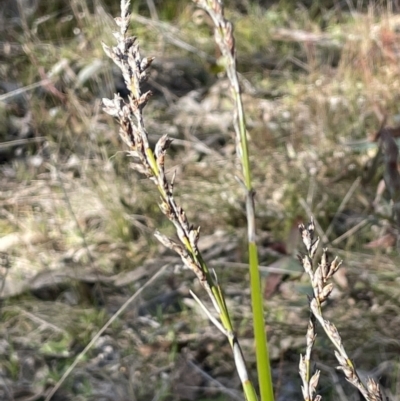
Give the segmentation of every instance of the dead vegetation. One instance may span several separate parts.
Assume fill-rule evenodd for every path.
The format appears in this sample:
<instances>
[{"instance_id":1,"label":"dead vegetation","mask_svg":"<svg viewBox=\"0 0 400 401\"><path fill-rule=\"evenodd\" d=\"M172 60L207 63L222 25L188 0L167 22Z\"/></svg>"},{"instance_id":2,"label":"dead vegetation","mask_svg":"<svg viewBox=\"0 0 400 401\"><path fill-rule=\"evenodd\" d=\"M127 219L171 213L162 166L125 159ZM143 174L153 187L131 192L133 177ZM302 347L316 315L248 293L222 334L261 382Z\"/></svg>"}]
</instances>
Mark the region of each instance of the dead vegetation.
<instances>
[{"instance_id":1,"label":"dead vegetation","mask_svg":"<svg viewBox=\"0 0 400 401\"><path fill-rule=\"evenodd\" d=\"M101 111L100 99L117 91L124 95L121 77L102 53L100 41L108 42L117 5L71 0L67 2L40 2L34 13L4 25L0 59L0 249L1 255L0 398L6 400L43 400L88 343L132 295L145 288L99 337L85 357L79 362L53 400L128 399L241 399L240 386L225 338L215 332L187 292L197 285L175 255L159 246L152 234L157 226L168 237L174 233L162 220L152 185L133 172L117 138L115 122ZM392 209L397 207L397 127L399 123L398 16L390 8L346 9L329 8L329 12L312 19L305 8L274 4L267 8L243 1L246 11L228 7L229 17L235 23L241 81L248 120L251 159L255 181L261 269L266 278L267 318L274 380L278 400L301 399L298 354L303 352L308 319L307 296L312 291L296 257L300 247L296 226L313 214L320 240L345 261L335 278L335 289L323 313L337 325L349 354L365 376L376 378L391 401L400 394L398 368L400 313L398 267L398 224ZM147 86L155 93L147 108L149 139L152 147L164 132L175 140L165 163L168 178L176 171L176 194L191 220L202 227L200 250L222 281L250 370L254 369L246 260L244 202L234 177L235 163L231 105L225 79L220 77L210 27L190 2L181 1L178 7L156 3L157 18L149 13L146 1L134 8L132 32L141 38L143 53L156 56ZM321 333L314 346L316 366L321 370L320 392L324 399L356 400L358 396L346 383L342 374L333 368L337 363ZM145 285L165 265L162 276ZM378 131L386 134L374 141Z\"/></svg>"}]
</instances>

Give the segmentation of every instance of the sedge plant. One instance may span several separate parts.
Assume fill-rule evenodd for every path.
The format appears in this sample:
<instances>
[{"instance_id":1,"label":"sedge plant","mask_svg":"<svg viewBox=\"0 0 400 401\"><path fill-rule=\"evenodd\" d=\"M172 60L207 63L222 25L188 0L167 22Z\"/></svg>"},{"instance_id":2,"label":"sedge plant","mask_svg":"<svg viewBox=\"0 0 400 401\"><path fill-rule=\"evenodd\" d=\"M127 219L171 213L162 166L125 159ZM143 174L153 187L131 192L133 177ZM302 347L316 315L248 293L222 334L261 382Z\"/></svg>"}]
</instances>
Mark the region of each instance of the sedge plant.
<instances>
[{"instance_id":1,"label":"sedge plant","mask_svg":"<svg viewBox=\"0 0 400 401\"><path fill-rule=\"evenodd\" d=\"M126 100L116 93L112 99L103 99L104 111L118 120L120 136L128 148L128 155L134 160L131 166L150 180L158 190L160 197L160 209L175 228L178 239L177 242L157 231L154 235L163 245L177 253L185 266L194 273L211 302L212 308L208 308L194 293L191 293L213 325L225 335L231 347L236 368L242 384L244 394L247 401L258 401L257 391L250 380L243 354L231 320L226 301L215 271L209 268L198 246L200 229L190 224L184 210L174 198L175 174L170 180L165 173L165 157L171 141L166 134L162 136L153 149L150 147L144 112L151 97L151 91L143 91L143 84L146 80L153 58L141 56L137 39L128 35L128 29L130 21L130 0L121 0L121 16L115 20L119 30L114 33L117 43L113 46L103 45L104 51L119 68L129 92ZM236 50L232 24L225 18L222 0L192 0L207 12L213 21L215 40L221 52L219 63L225 70L229 80L234 107L234 121L236 149L242 170L238 172L238 180L243 188L246 201L246 212L248 228L248 245L251 294L259 391L259 396L262 401L274 401L274 396L264 318L263 302L257 252L254 192L252 184L245 117L236 65ZM362 383L351 359L347 356L337 330L333 324L322 317L322 304L328 297L334 287L328 281L341 265L336 259L328 263L327 250L323 249L322 260L315 269L313 263L319 241L314 239L314 224L312 221L308 226L300 225L300 232L308 253L301 257L302 264L311 281L314 296L310 300L311 317L308 325L306 354L300 358L300 371L304 401L320 400L316 390L320 373L317 371L311 374L311 353L315 339L315 323L319 321L335 348L335 354L347 380L356 386L367 401L379 401L383 399L378 384L370 378L366 385ZM85 350L94 343L93 339ZM50 399L56 389L46 399ZM63 379L70 373L72 366Z\"/></svg>"},{"instance_id":2,"label":"sedge plant","mask_svg":"<svg viewBox=\"0 0 400 401\"><path fill-rule=\"evenodd\" d=\"M298 257L305 271L309 276L312 288L312 295L310 298L310 317L306 337L306 354L300 356L299 370L302 383L302 390L304 401L320 401L321 396L316 393L316 389L319 381L320 372L318 369L311 375L311 353L316 337L316 322L318 322L333 345L336 358L339 364L338 369L343 372L348 382L358 389L366 401L383 401L383 397L378 383L373 378L368 378L367 383L363 383L355 367L354 363L350 358L347 353L340 335L334 324L323 317L323 312L322 305L329 297L333 289L333 284L330 280L338 270L342 263L336 257L330 262L328 256L328 250L324 247L319 263L315 263L319 242L319 238L314 238L315 227L314 222L312 219L308 225L300 224L299 228L307 253Z\"/></svg>"},{"instance_id":3,"label":"sedge plant","mask_svg":"<svg viewBox=\"0 0 400 401\"><path fill-rule=\"evenodd\" d=\"M179 243L158 232L154 235L164 245L177 253L186 267L194 273L211 300L214 311L209 310L194 293L193 295L211 321L227 338L232 349L234 360L246 399L250 401L257 401L257 394L249 378L239 341L234 332L222 289L218 282L216 273L208 267L201 254L198 244L200 229L192 226L189 222L183 209L173 198L175 175L169 181L165 172L165 154L172 141L165 135L161 137L153 150L150 146L145 124L144 111L152 93L142 91L142 84L146 80L153 58L141 57L137 38L127 35L130 19L129 8L130 0L121 0L121 17L115 20L120 30L114 33L118 43L111 47L103 45L105 52L121 70L126 86L130 92L126 101L119 94L115 94L113 99L103 99L105 112L116 118L119 124L119 135L128 147L128 154L135 160L132 166L154 183L160 195L160 209L175 227ZM266 341L257 253L255 242L254 197L251 181L244 115L235 63L235 50L231 24L224 18L222 4L218 1L197 3L209 12L215 23L216 40L221 49L231 83L236 108L235 119L238 152L242 157L244 184L246 191L248 224L249 248L251 263L252 300L255 314L257 360L261 392L261 399L265 401L273 401L272 385Z\"/></svg>"},{"instance_id":4,"label":"sedge plant","mask_svg":"<svg viewBox=\"0 0 400 401\"><path fill-rule=\"evenodd\" d=\"M235 364L247 401L258 401L257 392L250 379L243 354L230 317L223 291L215 271L209 268L198 246L200 229L190 224L184 210L174 198L175 174L170 180L165 174L165 157L171 142L167 135L161 136L153 150L150 146L146 128L144 111L151 97L151 91L143 91L143 86L154 58L141 57L137 38L128 35L130 19L130 0L121 0L121 17L114 19L119 29L114 34L117 44L111 47L103 44L104 51L120 69L129 93L126 100L116 93L113 99L103 99L104 111L118 120L119 134L128 148L128 154L133 160L132 167L153 182L160 195L160 209L175 228L178 242L157 231L154 236L164 245L177 253L185 266L193 272L212 303L211 310L192 292L194 298L217 329L225 335L231 347ZM233 119L237 154L242 169L238 173L238 180L244 191L248 229L248 245L251 293L259 391L261 401L273 401L274 397L266 334L256 238L254 190L252 185L250 160L248 148L245 116L236 66L236 50L232 24L225 18L223 4L221 0L192 0L207 12L213 22L215 41L221 52L219 63L228 76L234 107ZM322 398L317 393L320 371L311 372L311 355L316 336L316 321L320 324L335 348L335 355L347 380L355 386L367 401L383 401L379 386L372 378L364 385L352 361L348 356L336 327L330 322L323 318L321 305L327 300L334 286L329 281L341 265L336 258L329 262L326 248L323 252L320 262L314 267L319 240L314 238L314 221L306 226L301 224L299 228L307 253L299 258L310 279L313 294L310 298L310 316L306 338L307 345L305 355L300 357L299 371L302 382L302 393L305 401L318 401ZM50 399L84 354L128 304L130 299L92 340L45 399Z\"/></svg>"},{"instance_id":5,"label":"sedge plant","mask_svg":"<svg viewBox=\"0 0 400 401\"><path fill-rule=\"evenodd\" d=\"M245 192L248 235L248 245L251 298L257 367L260 396L262 401L273 401L274 397L264 317L264 311L259 268L258 254L256 240L256 227L254 193L252 184L250 160L248 146L245 115L243 106L239 81L236 65L236 50L232 24L224 16L223 2L219 0L194 0L196 4L204 9L213 20L215 41L221 52L219 63L225 70L230 83L231 94L234 102L234 116L233 120L236 137L236 152L242 167L242 179L238 178Z\"/></svg>"}]
</instances>

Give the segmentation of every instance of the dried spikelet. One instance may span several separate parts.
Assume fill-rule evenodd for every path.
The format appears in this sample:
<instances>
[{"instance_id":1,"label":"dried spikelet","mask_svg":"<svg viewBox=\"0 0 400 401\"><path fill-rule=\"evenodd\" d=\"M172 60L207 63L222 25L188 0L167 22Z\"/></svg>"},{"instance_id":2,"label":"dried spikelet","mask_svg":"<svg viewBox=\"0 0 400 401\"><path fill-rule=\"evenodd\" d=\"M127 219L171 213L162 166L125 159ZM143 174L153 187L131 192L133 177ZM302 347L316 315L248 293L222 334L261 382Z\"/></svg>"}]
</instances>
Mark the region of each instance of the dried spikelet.
<instances>
[{"instance_id":1,"label":"dried spikelet","mask_svg":"<svg viewBox=\"0 0 400 401\"><path fill-rule=\"evenodd\" d=\"M305 401L310 401L321 400L319 395L314 396L320 372L316 372L309 380L310 374L309 370L311 350L315 340L315 318L320 323L335 348L335 355L339 363L338 369L342 370L347 380L357 388L367 401L382 401L382 395L378 384L371 379L368 380L367 387L361 381L353 363L349 358L346 352L341 338L337 329L333 323L323 318L321 304L328 299L333 289L333 283L326 283L339 269L342 262L335 257L333 261L329 263L328 258L327 249L323 249L321 259L316 269L314 269L313 257L315 256L318 243L318 239L314 242L314 222L311 220L307 227L303 224L298 225L305 246L307 250L307 254L299 257L305 271L309 275L313 290L313 296L310 301L310 308L312 315L310 319L307 334L307 349L305 357L300 357L300 362L299 369L303 384L302 387L303 397Z\"/></svg>"}]
</instances>

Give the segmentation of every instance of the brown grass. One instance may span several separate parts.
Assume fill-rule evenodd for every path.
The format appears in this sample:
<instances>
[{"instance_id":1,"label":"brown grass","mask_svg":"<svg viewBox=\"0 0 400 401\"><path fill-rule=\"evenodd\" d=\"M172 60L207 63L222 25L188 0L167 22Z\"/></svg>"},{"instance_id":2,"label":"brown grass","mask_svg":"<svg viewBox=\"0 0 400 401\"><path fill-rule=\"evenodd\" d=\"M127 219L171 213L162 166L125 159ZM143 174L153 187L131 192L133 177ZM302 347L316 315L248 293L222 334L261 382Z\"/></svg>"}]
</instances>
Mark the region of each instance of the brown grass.
<instances>
[{"instance_id":1,"label":"brown grass","mask_svg":"<svg viewBox=\"0 0 400 401\"><path fill-rule=\"evenodd\" d=\"M102 339L77 367L59 394L72 399L90 399L103 394L116 400L153 398L176 399L230 399L239 386L223 335L215 335L186 292L194 285L192 275L179 268L180 261L151 238L156 226L167 236L174 235L154 203L155 188L131 171L116 134L116 123L102 112L99 99L114 92L119 80L100 48L100 40L107 41L116 5L107 3L95 10L76 1L58 7L45 1L27 21L28 33L15 24L5 32L1 53L0 81L14 83L21 94L2 98L0 106L0 248L9 262L1 265L6 288L14 289L14 296L2 295L1 368L5 378L0 399L14 399L28 395L45 396L109 317L168 260L175 267L143 292L140 299L102 335ZM356 365L381 382L383 389L392 401L399 395L397 334L399 330L398 256L394 242L377 241L397 234L390 198L379 186L385 166L379 159L376 168L369 169L378 147L369 138L379 130L381 122L375 112L377 104L388 117L388 125L397 127L399 73L396 61L396 13L330 13L322 25L303 9L292 5L289 11L276 3L267 10L255 7L245 14L232 7L227 10L237 26L239 69L242 75L256 193L262 270L266 276L271 263L284 261L282 251L299 216L307 221L309 210L321 228L320 237L332 223L327 245L343 237L331 250L346 262L335 278L337 285L323 313L336 325ZM191 19L195 8L186 3L174 13L158 4L159 23L152 24L145 5L139 9L148 22L136 18L131 30L142 39L145 53L157 56L148 84L155 94L148 106L148 129L152 146L166 131L176 140L166 161L167 177L177 170L177 196L191 221L197 221L202 228L202 252L207 261L213 260L228 297L245 354L252 355L246 268L242 264L246 259L244 208L234 176L232 128L225 82L217 80L218 67L212 64L215 48L209 27ZM308 318L306 295L310 289L297 264L291 275L282 279L266 313L277 394L283 399L299 399L298 354L303 351ZM357 396L334 367L337 363L321 332L313 349L317 366L321 371L320 388L324 399L350 399ZM294 40L284 42L273 35L276 28L299 29L312 34L328 34L340 44L334 48L314 44L311 50ZM168 40L169 33L211 56L208 62ZM357 186L339 215L338 208L358 177L369 178ZM193 363L196 388L180 379ZM50 76L52 86L46 87L41 80ZM249 358L249 370L254 371L254 361Z\"/></svg>"}]
</instances>

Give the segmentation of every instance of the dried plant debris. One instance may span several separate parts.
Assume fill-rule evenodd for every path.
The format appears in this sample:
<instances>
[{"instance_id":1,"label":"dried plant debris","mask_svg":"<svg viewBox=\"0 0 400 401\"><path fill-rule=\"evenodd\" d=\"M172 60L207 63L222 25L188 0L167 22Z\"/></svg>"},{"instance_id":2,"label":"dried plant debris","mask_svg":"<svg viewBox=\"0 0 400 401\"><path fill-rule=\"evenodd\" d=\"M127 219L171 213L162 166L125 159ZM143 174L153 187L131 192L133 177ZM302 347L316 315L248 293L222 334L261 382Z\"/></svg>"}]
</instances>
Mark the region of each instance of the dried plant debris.
<instances>
[{"instance_id":1,"label":"dried plant debris","mask_svg":"<svg viewBox=\"0 0 400 401\"><path fill-rule=\"evenodd\" d=\"M54 398L76 400L110 398L114 400L168 398L179 379L179 366L188 367L174 356L190 350L188 359L231 389L239 387L223 334L214 333L198 304L188 294L190 287L200 294L203 290L191 271L183 268L182 258L152 239L155 226L168 236L175 237L157 206L152 183L126 168L140 160L123 156L111 117L101 112L99 98L110 97L115 90L127 101L128 89L121 75L99 51L98 39L111 44L110 34L115 24L110 16L121 2L21 1L39 5L16 11L16 0L0 1L0 18L5 35L0 44L0 204L0 293L1 301L0 344L0 400L42 399L105 319L111 315L166 262L172 266L124 314L104 335L114 337L115 344L104 341L104 353L95 349L82 361ZM257 218L261 270L265 277L270 351L279 400L299 399L298 352L303 346L308 315L303 296L313 293L302 266L271 244L282 241L293 216L305 215L298 198L303 197L323 228L336 215L332 235L346 234L331 244L347 264L333 276L334 288L324 308L324 318L335 322L349 353L366 371L361 378L372 376L393 401L398 393L398 373L400 299L396 247L398 229L392 218L389 189L381 179L385 166L381 149L369 179L363 181L340 216L336 211L348 188L379 147L379 138L357 141L384 119L373 114L376 103L389 114L392 126L381 125L398 141L400 130L396 90L399 80L397 43L399 16L386 10L384 14L359 12L348 15L340 6L324 16L324 28L309 19L309 11L296 5L287 10L283 2L273 4L265 13L245 5L246 14L232 14L232 5L250 3L240 0L227 3L229 15L234 15L237 38L240 80L247 120L258 207ZM234 140L228 79L219 78L211 21L202 10L202 22L193 29L196 7L175 7L176 0L156 1L158 20L134 13L130 29L145 39L145 50L156 56L142 93L152 90L153 96L146 106L146 127L152 149L166 132L174 141L165 167L168 181L176 170L174 194L185 208L187 219L201 226L200 250L224 284L232 316L246 354L252 355L247 269L242 194L235 181ZM352 389L333 368L329 372L321 362L334 359L320 337L312 347L318 354L317 368L321 370L317 392L325 399L346 399L331 390L337 385L350 393ZM201 398L212 382L204 377L192 395ZM110 358L110 371L95 368L92 359L104 363ZM105 302L100 301L95 286L101 284ZM339 274L344 274L348 284L338 283ZM147 13L145 0L136 11ZM28 374L31 365L38 371L34 377ZM76 222L67 206L69 201L76 216ZM268 244L260 241L262 234L268 235ZM226 393L219 398L234 398ZM251 371L255 361L248 360Z\"/></svg>"},{"instance_id":2,"label":"dried plant debris","mask_svg":"<svg viewBox=\"0 0 400 401\"><path fill-rule=\"evenodd\" d=\"M393 204L393 212L395 216L398 230L400 230L400 176L398 166L398 158L399 152L397 143L396 143L390 130L384 128L380 130L379 137L380 147L382 151L385 169L384 174L384 178L386 186L389 191Z\"/></svg>"}]
</instances>

